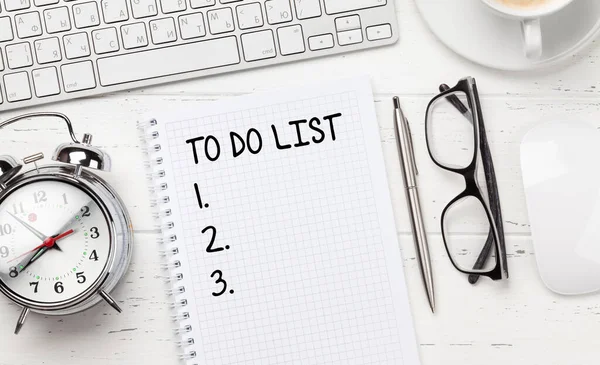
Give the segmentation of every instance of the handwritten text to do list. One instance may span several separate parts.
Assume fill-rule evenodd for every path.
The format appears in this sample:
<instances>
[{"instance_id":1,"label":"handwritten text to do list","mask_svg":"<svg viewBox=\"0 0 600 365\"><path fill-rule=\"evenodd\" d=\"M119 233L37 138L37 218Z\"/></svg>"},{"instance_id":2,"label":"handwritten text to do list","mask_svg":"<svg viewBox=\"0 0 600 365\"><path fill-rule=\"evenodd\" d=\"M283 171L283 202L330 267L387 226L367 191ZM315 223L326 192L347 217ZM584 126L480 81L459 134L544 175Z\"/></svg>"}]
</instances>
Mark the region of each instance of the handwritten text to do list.
<instances>
[{"instance_id":1,"label":"handwritten text to do list","mask_svg":"<svg viewBox=\"0 0 600 365\"><path fill-rule=\"evenodd\" d=\"M277 150L285 150L293 148L299 148L322 143L329 140L336 141L335 121L342 116L341 112L320 117L289 121L284 128L295 128L296 136L291 140L282 140L277 126L272 124L269 130L261 131L255 127L244 131L230 131L228 141L220 140L213 135L199 136L185 141L191 146L191 151L196 166L203 159L214 162L225 156L222 151L227 143L231 148L232 157L236 158L246 153L254 155L259 154L263 149L264 144L273 143ZM217 228L210 225L201 230L202 235L208 233L212 236L206 249L207 255L231 249L229 245L222 247L216 241ZM210 276L215 282L217 289L212 295L218 297L228 292L233 295L234 289L228 290L228 286L221 270L215 269ZM199 184L193 183L199 209L207 209L210 205L202 201Z\"/></svg>"}]
</instances>

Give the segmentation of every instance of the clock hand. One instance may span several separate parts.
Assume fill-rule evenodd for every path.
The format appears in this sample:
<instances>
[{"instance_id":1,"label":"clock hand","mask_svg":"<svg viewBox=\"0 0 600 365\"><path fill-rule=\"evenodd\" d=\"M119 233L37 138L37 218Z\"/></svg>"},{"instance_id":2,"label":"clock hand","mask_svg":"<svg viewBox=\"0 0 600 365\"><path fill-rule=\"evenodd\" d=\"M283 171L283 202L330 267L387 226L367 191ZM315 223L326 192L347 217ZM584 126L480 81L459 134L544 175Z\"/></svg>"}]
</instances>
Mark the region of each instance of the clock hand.
<instances>
[{"instance_id":1,"label":"clock hand","mask_svg":"<svg viewBox=\"0 0 600 365\"><path fill-rule=\"evenodd\" d=\"M6 212L10 215L16 220L23 226L31 232L37 237L41 240L43 241L49 237L40 232L30 225L13 214L9 212Z\"/></svg>"},{"instance_id":2,"label":"clock hand","mask_svg":"<svg viewBox=\"0 0 600 365\"><path fill-rule=\"evenodd\" d=\"M88 202L79 209L76 214L72 217L57 231L62 232L63 232L67 230L76 220L77 222L77 217L79 217L81 212L84 211L84 207L89 207L92 202L92 200ZM85 217L81 214L81 218Z\"/></svg>"},{"instance_id":3,"label":"clock hand","mask_svg":"<svg viewBox=\"0 0 600 365\"><path fill-rule=\"evenodd\" d=\"M49 237L45 235L24 221L20 219L20 218L9 212L6 212L10 215L16 220L23 226L41 240L44 241L49 238ZM55 245L54 247L59 251L62 251L59 246ZM37 248L40 248L44 245L42 244Z\"/></svg>"},{"instance_id":4,"label":"clock hand","mask_svg":"<svg viewBox=\"0 0 600 365\"><path fill-rule=\"evenodd\" d=\"M27 257L21 261L18 265L16 265L18 271L21 272L22 271L42 256L49 249L56 245L56 241L57 241L70 235L74 233L73 228L57 236L49 237L40 245L7 262L11 262L24 256L27 255Z\"/></svg>"}]
</instances>

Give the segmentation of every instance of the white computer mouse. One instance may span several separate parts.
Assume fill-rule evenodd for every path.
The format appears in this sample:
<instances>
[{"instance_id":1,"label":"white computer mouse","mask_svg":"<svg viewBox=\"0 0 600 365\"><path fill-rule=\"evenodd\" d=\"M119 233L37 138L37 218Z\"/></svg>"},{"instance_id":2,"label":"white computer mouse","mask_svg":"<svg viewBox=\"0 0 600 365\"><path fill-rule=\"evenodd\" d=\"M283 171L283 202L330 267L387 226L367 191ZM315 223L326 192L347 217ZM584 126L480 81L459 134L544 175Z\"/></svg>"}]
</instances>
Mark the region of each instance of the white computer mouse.
<instances>
[{"instance_id":1,"label":"white computer mouse","mask_svg":"<svg viewBox=\"0 0 600 365\"><path fill-rule=\"evenodd\" d=\"M600 290L600 131L593 125L578 121L565 121L544 122L535 127L525 135L521 145L521 166L537 264L542 280L549 289L560 294L571 295L588 293Z\"/></svg>"}]
</instances>

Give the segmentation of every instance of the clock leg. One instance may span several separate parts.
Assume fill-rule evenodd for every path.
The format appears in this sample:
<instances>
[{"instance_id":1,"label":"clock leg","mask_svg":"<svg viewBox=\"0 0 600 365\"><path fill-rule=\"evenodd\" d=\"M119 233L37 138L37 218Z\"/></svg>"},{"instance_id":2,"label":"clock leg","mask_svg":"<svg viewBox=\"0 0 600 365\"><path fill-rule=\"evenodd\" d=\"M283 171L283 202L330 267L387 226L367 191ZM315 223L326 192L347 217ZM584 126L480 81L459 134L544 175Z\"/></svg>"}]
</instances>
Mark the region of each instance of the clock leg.
<instances>
[{"instance_id":1,"label":"clock leg","mask_svg":"<svg viewBox=\"0 0 600 365\"><path fill-rule=\"evenodd\" d=\"M101 290L98 293L105 301L119 313L123 312L122 311L121 309L114 299L108 295L105 291Z\"/></svg>"},{"instance_id":2,"label":"clock leg","mask_svg":"<svg viewBox=\"0 0 600 365\"><path fill-rule=\"evenodd\" d=\"M30 308L26 307L24 307L19 317L14 333L16 335L18 335L25 322L27 316L30 310Z\"/></svg>"}]
</instances>

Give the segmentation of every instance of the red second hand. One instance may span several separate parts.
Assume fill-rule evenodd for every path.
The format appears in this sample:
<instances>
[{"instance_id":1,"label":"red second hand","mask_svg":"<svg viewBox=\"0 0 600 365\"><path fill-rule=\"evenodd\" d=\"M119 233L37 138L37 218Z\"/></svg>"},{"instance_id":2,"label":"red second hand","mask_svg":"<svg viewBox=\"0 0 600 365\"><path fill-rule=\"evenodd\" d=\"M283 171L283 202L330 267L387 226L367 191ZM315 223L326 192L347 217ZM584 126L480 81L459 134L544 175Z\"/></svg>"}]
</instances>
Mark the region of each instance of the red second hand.
<instances>
[{"instance_id":1,"label":"red second hand","mask_svg":"<svg viewBox=\"0 0 600 365\"><path fill-rule=\"evenodd\" d=\"M71 229L57 236L53 237L49 237L44 240L40 245L8 261L8 263L9 263L18 259L30 253L38 250L42 248L42 247L46 247L51 248L56 242L57 241L70 235L75 232Z\"/></svg>"}]
</instances>

